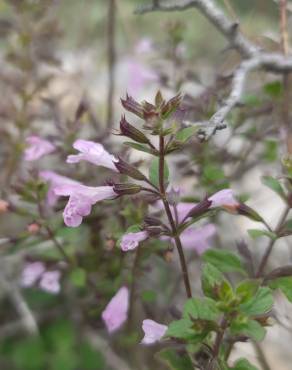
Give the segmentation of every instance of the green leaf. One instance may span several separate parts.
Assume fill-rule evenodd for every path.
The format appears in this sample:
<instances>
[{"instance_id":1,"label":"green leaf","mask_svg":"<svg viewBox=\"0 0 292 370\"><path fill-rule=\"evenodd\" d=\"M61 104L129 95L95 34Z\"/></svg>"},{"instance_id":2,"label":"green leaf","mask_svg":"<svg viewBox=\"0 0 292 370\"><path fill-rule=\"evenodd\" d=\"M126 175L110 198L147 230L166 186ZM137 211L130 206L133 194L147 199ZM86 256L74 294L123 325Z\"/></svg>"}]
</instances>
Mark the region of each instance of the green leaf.
<instances>
[{"instance_id":1,"label":"green leaf","mask_svg":"<svg viewBox=\"0 0 292 370\"><path fill-rule=\"evenodd\" d=\"M215 321L218 319L220 315L220 311L217 309L215 301L209 298L190 298L192 299L188 299L184 307L183 313L183 317L186 319L197 319Z\"/></svg>"},{"instance_id":2,"label":"green leaf","mask_svg":"<svg viewBox=\"0 0 292 370\"><path fill-rule=\"evenodd\" d=\"M191 360L188 354L184 353L182 354L178 354L176 350L170 349L167 349L160 351L157 355L170 369L175 370L193 370L193 365Z\"/></svg>"},{"instance_id":3,"label":"green leaf","mask_svg":"<svg viewBox=\"0 0 292 370\"><path fill-rule=\"evenodd\" d=\"M243 267L240 258L234 253L227 250L221 249L208 249L202 256L202 260L205 262L211 263L213 265L218 269L223 272L240 272L246 275L246 272Z\"/></svg>"},{"instance_id":4,"label":"green leaf","mask_svg":"<svg viewBox=\"0 0 292 370\"><path fill-rule=\"evenodd\" d=\"M83 288L86 284L86 272L83 268L77 267L78 268L74 268L74 269L70 274L70 280L73 285L79 288Z\"/></svg>"},{"instance_id":5,"label":"green leaf","mask_svg":"<svg viewBox=\"0 0 292 370\"><path fill-rule=\"evenodd\" d=\"M17 367L17 368L21 369L32 370L38 370L45 367L45 349L42 342L40 338L34 337L36 338L28 338L17 343L12 350L13 361Z\"/></svg>"},{"instance_id":6,"label":"green leaf","mask_svg":"<svg viewBox=\"0 0 292 370\"><path fill-rule=\"evenodd\" d=\"M278 236L274 233L269 231L258 229L249 229L248 232L249 236L254 239L256 239L260 237L265 236L273 240L275 240L277 237Z\"/></svg>"},{"instance_id":7,"label":"green leaf","mask_svg":"<svg viewBox=\"0 0 292 370\"><path fill-rule=\"evenodd\" d=\"M152 149L145 145L131 142L124 142L123 144L128 146L136 150L148 153L154 155L158 155L158 152Z\"/></svg>"},{"instance_id":8,"label":"green leaf","mask_svg":"<svg viewBox=\"0 0 292 370\"><path fill-rule=\"evenodd\" d=\"M260 287L254 297L252 298L246 302L240 305L240 311L247 315L252 316L260 315L266 313L271 310L271 309L273 305L273 297L271 293L271 290L267 287Z\"/></svg>"},{"instance_id":9,"label":"green leaf","mask_svg":"<svg viewBox=\"0 0 292 370\"><path fill-rule=\"evenodd\" d=\"M189 140L198 130L198 127L194 126L193 126L182 129L178 132L175 137L177 141L185 142Z\"/></svg>"},{"instance_id":10,"label":"green leaf","mask_svg":"<svg viewBox=\"0 0 292 370\"><path fill-rule=\"evenodd\" d=\"M189 339L194 333L192 328L192 324L193 325L191 320L185 318L180 320L172 321L169 325L167 331L165 335L166 336L182 339Z\"/></svg>"},{"instance_id":11,"label":"green leaf","mask_svg":"<svg viewBox=\"0 0 292 370\"><path fill-rule=\"evenodd\" d=\"M99 351L95 349L94 349L87 343L82 343L78 350L80 355L79 357L80 359L80 364L79 368L83 370L102 370L106 369L105 359L104 358L103 354Z\"/></svg>"},{"instance_id":12,"label":"green leaf","mask_svg":"<svg viewBox=\"0 0 292 370\"><path fill-rule=\"evenodd\" d=\"M286 196L281 184L280 183L279 181L271 176L263 176L262 179L262 183L276 193L283 199L286 200Z\"/></svg>"},{"instance_id":13,"label":"green leaf","mask_svg":"<svg viewBox=\"0 0 292 370\"><path fill-rule=\"evenodd\" d=\"M253 320L249 320L246 322L236 322L236 321L231 324L230 329L232 335L245 335L256 341L261 341L264 339L266 332L265 328L260 325L257 321Z\"/></svg>"},{"instance_id":14,"label":"green leaf","mask_svg":"<svg viewBox=\"0 0 292 370\"><path fill-rule=\"evenodd\" d=\"M284 236L288 236L292 234L292 219L290 219L286 221L279 231L279 235L282 237Z\"/></svg>"},{"instance_id":15,"label":"green leaf","mask_svg":"<svg viewBox=\"0 0 292 370\"><path fill-rule=\"evenodd\" d=\"M239 298L241 303L243 303L251 299L255 295L258 290L261 283L261 281L259 280L244 280L237 286L236 290L236 294L238 298Z\"/></svg>"},{"instance_id":16,"label":"green leaf","mask_svg":"<svg viewBox=\"0 0 292 370\"><path fill-rule=\"evenodd\" d=\"M218 299L222 299L225 301L231 298L233 295L232 287L225 278L221 271L219 271L216 267L209 263L204 265L201 279L202 288L205 295L216 300Z\"/></svg>"},{"instance_id":17,"label":"green leaf","mask_svg":"<svg viewBox=\"0 0 292 370\"><path fill-rule=\"evenodd\" d=\"M273 81L266 84L265 83L264 90L265 93L273 98L279 98L281 95L283 91L283 85L281 81L277 80L278 81Z\"/></svg>"},{"instance_id":18,"label":"green leaf","mask_svg":"<svg viewBox=\"0 0 292 370\"><path fill-rule=\"evenodd\" d=\"M150 180L154 185L159 186L159 158L154 158L150 164L149 175ZM169 176L169 170L166 161L164 161L164 183L167 184Z\"/></svg>"},{"instance_id":19,"label":"green leaf","mask_svg":"<svg viewBox=\"0 0 292 370\"><path fill-rule=\"evenodd\" d=\"M272 289L280 289L289 301L292 303L292 277L282 277L271 281L269 285Z\"/></svg>"},{"instance_id":20,"label":"green leaf","mask_svg":"<svg viewBox=\"0 0 292 370\"><path fill-rule=\"evenodd\" d=\"M258 370L258 368L251 364L250 363L248 360L244 359L239 359L232 368L232 370Z\"/></svg>"},{"instance_id":21,"label":"green leaf","mask_svg":"<svg viewBox=\"0 0 292 370\"><path fill-rule=\"evenodd\" d=\"M273 162L277 160L278 158L278 142L274 140L266 140L264 143L264 151L263 156L265 160L269 162Z\"/></svg>"}]
</instances>

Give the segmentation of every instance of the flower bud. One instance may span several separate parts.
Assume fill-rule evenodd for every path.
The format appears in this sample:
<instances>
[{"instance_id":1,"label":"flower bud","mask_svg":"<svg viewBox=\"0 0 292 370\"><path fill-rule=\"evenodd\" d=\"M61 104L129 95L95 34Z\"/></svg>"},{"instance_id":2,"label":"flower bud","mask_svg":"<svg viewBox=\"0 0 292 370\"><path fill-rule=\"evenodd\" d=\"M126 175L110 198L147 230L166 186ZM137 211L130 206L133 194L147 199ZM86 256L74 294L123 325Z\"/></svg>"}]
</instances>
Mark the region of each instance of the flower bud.
<instances>
[{"instance_id":1,"label":"flower bud","mask_svg":"<svg viewBox=\"0 0 292 370\"><path fill-rule=\"evenodd\" d=\"M127 122L124 115L123 115L120 122L120 129L121 135L128 137L135 141L140 143L145 144L149 143L149 141L145 134L137 129L133 126Z\"/></svg>"},{"instance_id":2,"label":"flower bud","mask_svg":"<svg viewBox=\"0 0 292 370\"><path fill-rule=\"evenodd\" d=\"M40 225L36 223L31 223L33 224L29 224L27 227L27 229L28 233L34 235L38 233L40 229Z\"/></svg>"},{"instance_id":3,"label":"flower bud","mask_svg":"<svg viewBox=\"0 0 292 370\"><path fill-rule=\"evenodd\" d=\"M7 201L0 199L0 214L2 213L6 213L8 211L9 207L9 203Z\"/></svg>"},{"instance_id":4,"label":"flower bud","mask_svg":"<svg viewBox=\"0 0 292 370\"><path fill-rule=\"evenodd\" d=\"M126 99L121 99L121 102L124 108L128 111L136 115L141 118L144 118L143 108L144 107L140 104L127 94L126 97Z\"/></svg>"},{"instance_id":5,"label":"flower bud","mask_svg":"<svg viewBox=\"0 0 292 370\"><path fill-rule=\"evenodd\" d=\"M262 217L254 210L248 206L242 203L241 202L237 208L237 212L238 214L243 215L255 221L262 222L264 221Z\"/></svg>"},{"instance_id":6,"label":"flower bud","mask_svg":"<svg viewBox=\"0 0 292 370\"><path fill-rule=\"evenodd\" d=\"M140 192L142 187L136 184L126 183L115 183L117 184L113 184L113 189L115 193L119 196L135 194Z\"/></svg>"},{"instance_id":7,"label":"flower bud","mask_svg":"<svg viewBox=\"0 0 292 370\"><path fill-rule=\"evenodd\" d=\"M181 103L182 98L181 94L178 94L172 98L166 103L161 107L161 114L163 118L166 118L178 108Z\"/></svg>"},{"instance_id":8,"label":"flower bud","mask_svg":"<svg viewBox=\"0 0 292 370\"><path fill-rule=\"evenodd\" d=\"M162 223L160 219L150 216L146 216L148 217L145 217L144 221L147 226L158 226L162 225Z\"/></svg>"},{"instance_id":9,"label":"flower bud","mask_svg":"<svg viewBox=\"0 0 292 370\"><path fill-rule=\"evenodd\" d=\"M146 180L146 177L138 170L133 166L127 163L121 159L119 158L120 159L116 162L114 162L114 164L120 173L128 176L132 178L137 180L144 181Z\"/></svg>"},{"instance_id":10,"label":"flower bud","mask_svg":"<svg viewBox=\"0 0 292 370\"><path fill-rule=\"evenodd\" d=\"M199 217L208 211L212 203L210 200L206 199L205 199L199 203L192 208L188 213L185 218L186 219L190 217L196 218Z\"/></svg>"}]
</instances>

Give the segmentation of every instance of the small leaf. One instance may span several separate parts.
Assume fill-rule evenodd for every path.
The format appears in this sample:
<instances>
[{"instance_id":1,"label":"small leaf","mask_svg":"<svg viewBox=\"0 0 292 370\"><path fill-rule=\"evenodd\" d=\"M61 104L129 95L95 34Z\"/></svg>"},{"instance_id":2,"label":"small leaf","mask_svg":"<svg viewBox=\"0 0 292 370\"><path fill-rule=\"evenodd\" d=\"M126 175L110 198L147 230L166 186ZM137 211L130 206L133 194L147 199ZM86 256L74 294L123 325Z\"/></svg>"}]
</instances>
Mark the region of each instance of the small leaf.
<instances>
[{"instance_id":1,"label":"small leaf","mask_svg":"<svg viewBox=\"0 0 292 370\"><path fill-rule=\"evenodd\" d=\"M86 282L86 272L84 269L77 267L79 268L74 268L74 270L70 273L70 277L69 277L72 284L79 288L81 288L85 286Z\"/></svg>"},{"instance_id":2,"label":"small leaf","mask_svg":"<svg viewBox=\"0 0 292 370\"><path fill-rule=\"evenodd\" d=\"M213 265L218 269L223 272L236 272L234 271L240 272L246 275L246 272L243 267L240 258L234 253L227 250L221 249L208 249L202 256L202 260L205 262L211 263Z\"/></svg>"},{"instance_id":3,"label":"small leaf","mask_svg":"<svg viewBox=\"0 0 292 370\"><path fill-rule=\"evenodd\" d=\"M198 130L198 127L194 126L190 126L192 127L188 127L181 130L176 134L175 139L179 141L184 142L188 141Z\"/></svg>"},{"instance_id":4,"label":"small leaf","mask_svg":"<svg viewBox=\"0 0 292 370\"><path fill-rule=\"evenodd\" d=\"M173 349L164 349L157 354L159 357L170 369L175 370L193 370L193 365L191 360L188 354L184 353L182 354L178 354L178 352Z\"/></svg>"},{"instance_id":5,"label":"small leaf","mask_svg":"<svg viewBox=\"0 0 292 370\"><path fill-rule=\"evenodd\" d=\"M273 289L280 289L289 301L292 303L292 277L283 277L274 280L270 282L269 286Z\"/></svg>"},{"instance_id":6,"label":"small leaf","mask_svg":"<svg viewBox=\"0 0 292 370\"><path fill-rule=\"evenodd\" d=\"M259 280L244 280L237 286L236 290L236 294L238 298L239 298L241 303L243 303L249 300L255 295L259 288L261 281Z\"/></svg>"},{"instance_id":7,"label":"small leaf","mask_svg":"<svg viewBox=\"0 0 292 370\"><path fill-rule=\"evenodd\" d=\"M205 295L216 300L219 299L227 300L233 296L232 288L228 282L225 278L221 271L219 271L216 267L211 264L207 263L203 268L201 280L202 288Z\"/></svg>"},{"instance_id":8,"label":"small leaf","mask_svg":"<svg viewBox=\"0 0 292 370\"><path fill-rule=\"evenodd\" d=\"M126 145L130 147L139 151L145 152L154 155L158 155L158 152L150 148L145 145L131 142L124 142L124 145Z\"/></svg>"},{"instance_id":9,"label":"small leaf","mask_svg":"<svg viewBox=\"0 0 292 370\"><path fill-rule=\"evenodd\" d=\"M286 200L286 196L281 184L280 183L279 181L271 176L263 176L262 179L262 183L276 193L283 199Z\"/></svg>"},{"instance_id":10,"label":"small leaf","mask_svg":"<svg viewBox=\"0 0 292 370\"><path fill-rule=\"evenodd\" d=\"M260 287L254 297L252 298L246 302L240 305L240 311L247 315L252 316L260 315L266 313L271 310L271 309L273 305L273 297L271 293L271 290L267 287Z\"/></svg>"},{"instance_id":11,"label":"small leaf","mask_svg":"<svg viewBox=\"0 0 292 370\"><path fill-rule=\"evenodd\" d=\"M281 81L277 80L278 81L273 81L266 84L265 83L264 90L265 93L273 98L279 98L281 95L283 91L283 85Z\"/></svg>"},{"instance_id":12,"label":"small leaf","mask_svg":"<svg viewBox=\"0 0 292 370\"><path fill-rule=\"evenodd\" d=\"M149 176L150 180L154 185L159 186L159 158L154 158L151 163L149 171ZM167 184L169 175L169 170L166 161L164 161L164 183Z\"/></svg>"},{"instance_id":13,"label":"small leaf","mask_svg":"<svg viewBox=\"0 0 292 370\"><path fill-rule=\"evenodd\" d=\"M191 320L187 319L182 319L180 320L172 321L169 325L166 333L165 336L177 338L182 339L189 339L193 334L192 325L193 325Z\"/></svg>"},{"instance_id":14,"label":"small leaf","mask_svg":"<svg viewBox=\"0 0 292 370\"><path fill-rule=\"evenodd\" d=\"M275 240L277 237L278 236L274 233L269 231L258 229L249 229L248 232L249 236L254 239L256 239L260 237L265 236L273 240Z\"/></svg>"},{"instance_id":15,"label":"small leaf","mask_svg":"<svg viewBox=\"0 0 292 370\"><path fill-rule=\"evenodd\" d=\"M245 335L256 341L261 341L264 339L266 332L265 328L260 325L257 321L253 320L248 320L247 322L243 322L241 323L236 321L231 324L230 329L232 335Z\"/></svg>"},{"instance_id":16,"label":"small leaf","mask_svg":"<svg viewBox=\"0 0 292 370\"><path fill-rule=\"evenodd\" d=\"M251 364L250 363L248 360L244 359L239 359L232 368L232 370L258 370L258 368Z\"/></svg>"},{"instance_id":17,"label":"small leaf","mask_svg":"<svg viewBox=\"0 0 292 370\"><path fill-rule=\"evenodd\" d=\"M215 321L219 318L220 314L220 313L216 306L216 302L213 300L209 298L190 298L192 299L188 299L184 307L183 316L186 319L199 319L204 320Z\"/></svg>"},{"instance_id":18,"label":"small leaf","mask_svg":"<svg viewBox=\"0 0 292 370\"><path fill-rule=\"evenodd\" d=\"M146 290L141 293L141 297L144 302L153 302L157 299L157 295L155 291L151 290Z\"/></svg>"}]
</instances>

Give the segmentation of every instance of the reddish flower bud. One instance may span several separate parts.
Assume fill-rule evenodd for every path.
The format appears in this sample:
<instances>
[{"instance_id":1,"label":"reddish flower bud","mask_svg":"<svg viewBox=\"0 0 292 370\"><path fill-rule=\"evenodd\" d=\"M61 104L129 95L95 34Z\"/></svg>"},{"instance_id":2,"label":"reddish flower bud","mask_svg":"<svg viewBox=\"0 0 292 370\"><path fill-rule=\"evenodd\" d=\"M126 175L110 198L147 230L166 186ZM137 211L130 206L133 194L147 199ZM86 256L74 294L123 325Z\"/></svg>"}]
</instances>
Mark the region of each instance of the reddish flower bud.
<instances>
[{"instance_id":1,"label":"reddish flower bud","mask_svg":"<svg viewBox=\"0 0 292 370\"><path fill-rule=\"evenodd\" d=\"M199 217L208 211L212 203L211 201L206 198L207 199L205 199L193 207L188 213L185 218L186 219L190 217L197 218Z\"/></svg>"},{"instance_id":2,"label":"reddish flower bud","mask_svg":"<svg viewBox=\"0 0 292 370\"><path fill-rule=\"evenodd\" d=\"M121 102L124 108L128 111L136 115L141 118L144 118L143 110L143 106L140 104L127 94L126 97L126 99L121 99Z\"/></svg>"},{"instance_id":3,"label":"reddish flower bud","mask_svg":"<svg viewBox=\"0 0 292 370\"><path fill-rule=\"evenodd\" d=\"M37 234L40 230L40 225L36 223L31 223L33 224L29 224L27 227L27 229L28 233L33 235Z\"/></svg>"},{"instance_id":4,"label":"reddish flower bud","mask_svg":"<svg viewBox=\"0 0 292 370\"><path fill-rule=\"evenodd\" d=\"M117 169L120 173L128 176L134 179L138 180L143 181L147 180L145 176L138 170L133 166L127 163L121 159L119 158L120 159L116 162L114 162L115 165Z\"/></svg>"},{"instance_id":5,"label":"reddish flower bud","mask_svg":"<svg viewBox=\"0 0 292 370\"><path fill-rule=\"evenodd\" d=\"M123 115L120 122L120 129L121 135L123 135L130 138L135 141L140 143L145 144L149 143L149 141L145 134L137 129L133 126L129 124L125 118L125 116Z\"/></svg>"},{"instance_id":6,"label":"reddish flower bud","mask_svg":"<svg viewBox=\"0 0 292 370\"><path fill-rule=\"evenodd\" d=\"M115 183L117 184L113 184L113 189L114 191L118 196L129 195L135 194L140 192L142 187L136 184L126 183Z\"/></svg>"},{"instance_id":7,"label":"reddish flower bud","mask_svg":"<svg viewBox=\"0 0 292 370\"><path fill-rule=\"evenodd\" d=\"M7 201L0 199L0 214L2 213L6 213L8 211L9 207L9 203Z\"/></svg>"}]
</instances>

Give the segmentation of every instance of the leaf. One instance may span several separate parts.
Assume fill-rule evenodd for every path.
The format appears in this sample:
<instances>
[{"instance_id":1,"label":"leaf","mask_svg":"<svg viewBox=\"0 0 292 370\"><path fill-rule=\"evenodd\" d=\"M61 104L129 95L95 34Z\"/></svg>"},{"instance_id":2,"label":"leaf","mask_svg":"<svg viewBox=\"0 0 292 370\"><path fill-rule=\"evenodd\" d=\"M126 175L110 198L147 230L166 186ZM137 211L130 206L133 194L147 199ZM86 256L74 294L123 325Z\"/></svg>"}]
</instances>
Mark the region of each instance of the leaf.
<instances>
[{"instance_id":1,"label":"leaf","mask_svg":"<svg viewBox=\"0 0 292 370\"><path fill-rule=\"evenodd\" d=\"M266 186L268 187L277 194L283 199L286 200L286 196L281 184L280 183L279 181L271 176L263 176L262 179L262 183Z\"/></svg>"},{"instance_id":2,"label":"leaf","mask_svg":"<svg viewBox=\"0 0 292 370\"><path fill-rule=\"evenodd\" d=\"M155 291L151 290L146 290L141 293L141 297L144 302L155 302L157 298L157 293Z\"/></svg>"},{"instance_id":3,"label":"leaf","mask_svg":"<svg viewBox=\"0 0 292 370\"><path fill-rule=\"evenodd\" d=\"M252 298L246 302L240 305L240 311L247 315L252 316L260 315L266 313L271 310L271 309L273 305L273 297L271 293L271 290L267 287L260 287L254 297Z\"/></svg>"},{"instance_id":4,"label":"leaf","mask_svg":"<svg viewBox=\"0 0 292 370\"><path fill-rule=\"evenodd\" d=\"M202 260L205 262L211 263L213 265L222 272L231 272L235 271L240 272L246 275L246 272L243 267L240 258L234 253L227 250L221 249L208 249L202 256Z\"/></svg>"},{"instance_id":5,"label":"leaf","mask_svg":"<svg viewBox=\"0 0 292 370\"><path fill-rule=\"evenodd\" d=\"M269 286L273 289L280 289L289 301L292 303L292 277L283 277L274 280L270 282Z\"/></svg>"},{"instance_id":6,"label":"leaf","mask_svg":"<svg viewBox=\"0 0 292 370\"><path fill-rule=\"evenodd\" d=\"M225 278L221 271L219 271L216 267L211 264L207 263L203 268L201 280L202 288L205 295L216 300L219 299L228 300L233 294L232 288L228 282Z\"/></svg>"},{"instance_id":7,"label":"leaf","mask_svg":"<svg viewBox=\"0 0 292 370\"><path fill-rule=\"evenodd\" d=\"M82 343L78 350L79 352L80 364L79 368L83 370L102 370L106 369L106 366L104 357L102 353L96 349L94 349L87 343Z\"/></svg>"},{"instance_id":8,"label":"leaf","mask_svg":"<svg viewBox=\"0 0 292 370\"><path fill-rule=\"evenodd\" d=\"M192 326L192 322L188 319L184 318L184 319L173 321L169 324L167 331L165 335L166 336L182 339L189 339L193 334Z\"/></svg>"},{"instance_id":9,"label":"leaf","mask_svg":"<svg viewBox=\"0 0 292 370\"><path fill-rule=\"evenodd\" d=\"M233 370L258 370L258 368L251 364L250 363L248 360L244 359L239 359L235 364L234 368L233 366L232 369Z\"/></svg>"},{"instance_id":10,"label":"leaf","mask_svg":"<svg viewBox=\"0 0 292 370\"><path fill-rule=\"evenodd\" d=\"M255 295L259 288L261 281L259 280L253 280L249 279L251 280L245 280L240 283L237 287L236 290L236 294L238 298L239 298L241 303L243 303L249 300Z\"/></svg>"},{"instance_id":11,"label":"leaf","mask_svg":"<svg viewBox=\"0 0 292 370\"><path fill-rule=\"evenodd\" d=\"M290 219L286 221L279 231L279 235L282 237L284 236L288 236L292 234L292 219Z\"/></svg>"},{"instance_id":12,"label":"leaf","mask_svg":"<svg viewBox=\"0 0 292 370\"><path fill-rule=\"evenodd\" d=\"M277 80L278 81L273 81L266 84L265 83L264 90L265 93L273 98L279 98L283 92L283 85L281 81Z\"/></svg>"},{"instance_id":13,"label":"leaf","mask_svg":"<svg viewBox=\"0 0 292 370\"><path fill-rule=\"evenodd\" d=\"M154 185L159 186L159 158L154 158L150 164L149 175L150 180ZM164 183L167 184L169 176L169 170L166 161L164 161Z\"/></svg>"},{"instance_id":14,"label":"leaf","mask_svg":"<svg viewBox=\"0 0 292 370\"><path fill-rule=\"evenodd\" d=\"M150 148L145 145L131 142L124 142L123 144L128 146L136 150L148 153L154 155L158 155L158 152Z\"/></svg>"},{"instance_id":15,"label":"leaf","mask_svg":"<svg viewBox=\"0 0 292 370\"><path fill-rule=\"evenodd\" d=\"M81 288L85 286L86 284L86 272L83 268L77 267L78 268L74 268L74 269L70 274L70 280L75 287Z\"/></svg>"},{"instance_id":16,"label":"leaf","mask_svg":"<svg viewBox=\"0 0 292 370\"><path fill-rule=\"evenodd\" d=\"M183 317L186 319L197 319L215 321L218 319L220 315L220 311L217 309L215 301L209 298L190 298L192 299L188 299L184 307L183 313Z\"/></svg>"},{"instance_id":17,"label":"leaf","mask_svg":"<svg viewBox=\"0 0 292 370\"><path fill-rule=\"evenodd\" d=\"M277 160L278 156L278 142L274 140L266 140L264 143L264 151L263 156L265 160L269 162L273 162Z\"/></svg>"},{"instance_id":18,"label":"leaf","mask_svg":"<svg viewBox=\"0 0 292 370\"><path fill-rule=\"evenodd\" d=\"M273 240L275 240L277 237L278 236L274 233L269 231L258 229L249 229L248 232L249 236L254 239L256 239L260 237L265 236Z\"/></svg>"},{"instance_id":19,"label":"leaf","mask_svg":"<svg viewBox=\"0 0 292 370\"><path fill-rule=\"evenodd\" d=\"M185 142L189 140L198 130L198 127L194 126L193 126L182 129L178 132L175 137L177 141Z\"/></svg>"},{"instance_id":20,"label":"leaf","mask_svg":"<svg viewBox=\"0 0 292 370\"><path fill-rule=\"evenodd\" d=\"M170 349L166 349L161 351L156 355L166 364L167 364L170 369L175 370L193 370L193 365L191 360L188 354L184 353L182 354L178 354L176 350Z\"/></svg>"},{"instance_id":21,"label":"leaf","mask_svg":"<svg viewBox=\"0 0 292 370\"><path fill-rule=\"evenodd\" d=\"M266 332L265 328L260 325L257 321L253 320L248 320L247 322L243 322L241 323L236 321L231 324L230 329L232 335L245 335L256 341L261 341L264 339Z\"/></svg>"}]
</instances>

